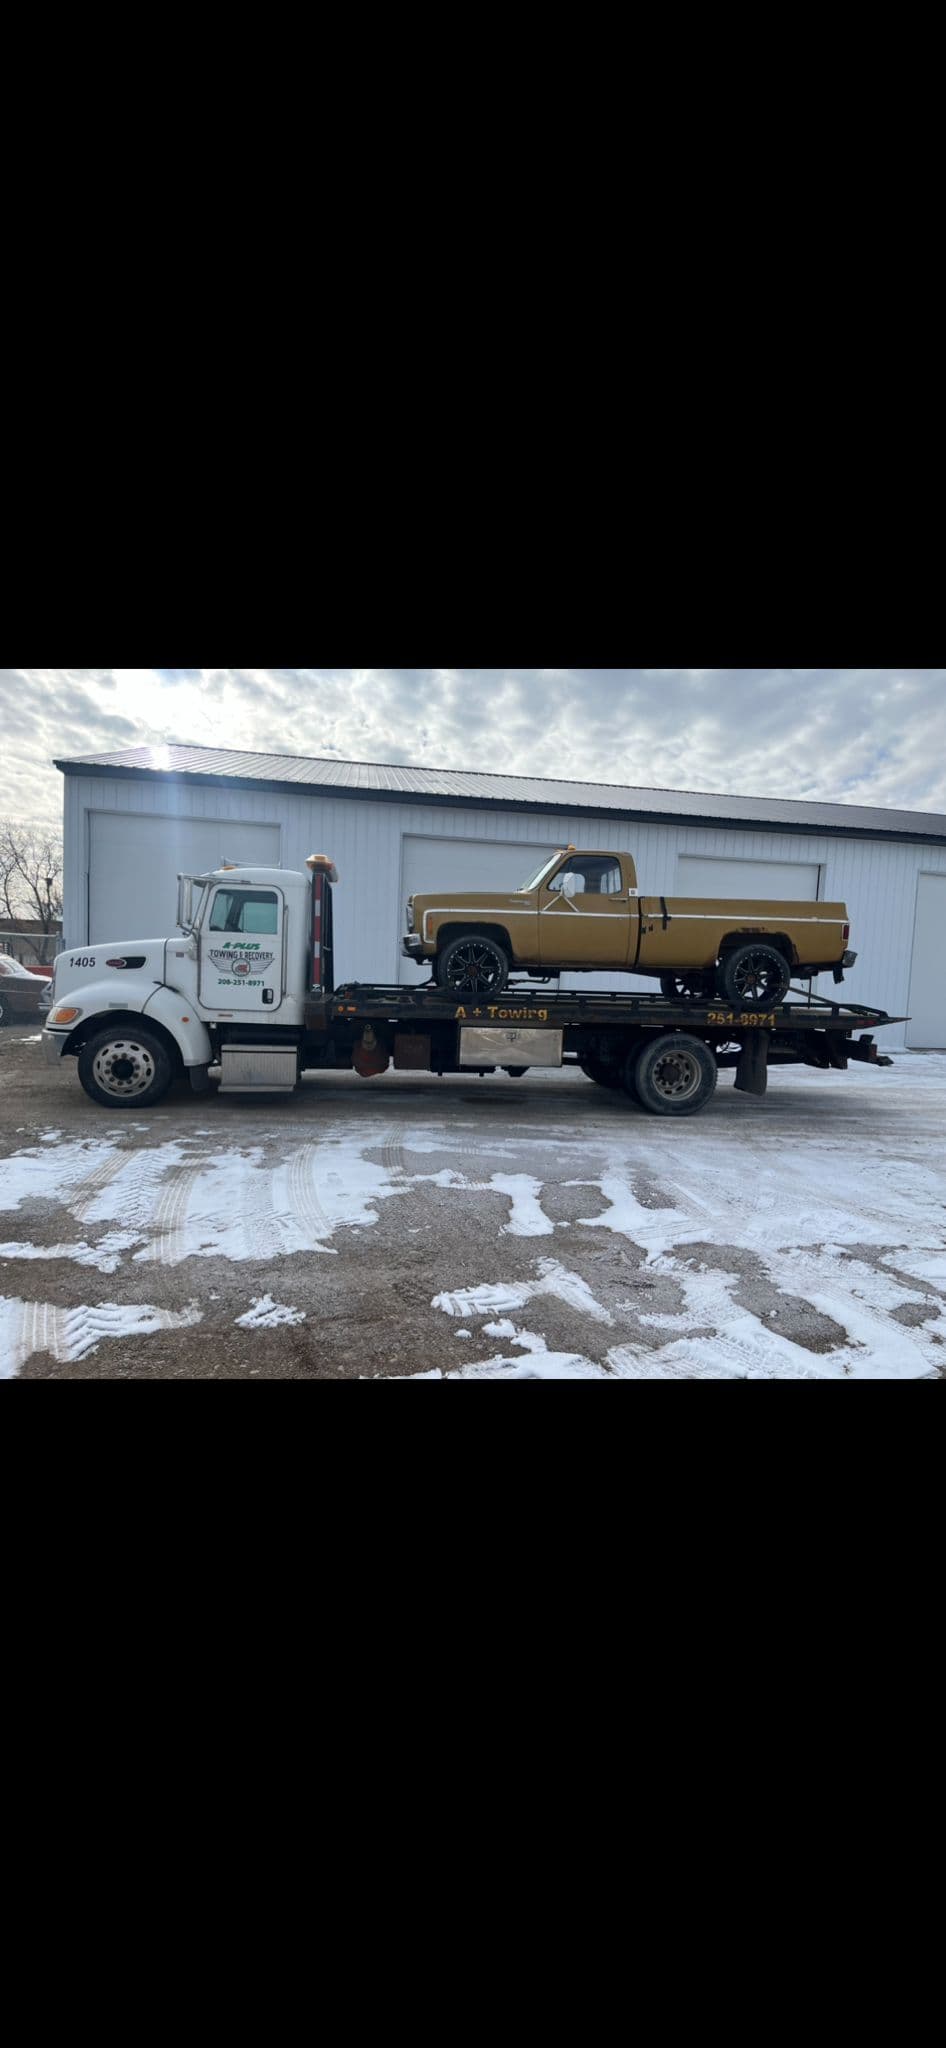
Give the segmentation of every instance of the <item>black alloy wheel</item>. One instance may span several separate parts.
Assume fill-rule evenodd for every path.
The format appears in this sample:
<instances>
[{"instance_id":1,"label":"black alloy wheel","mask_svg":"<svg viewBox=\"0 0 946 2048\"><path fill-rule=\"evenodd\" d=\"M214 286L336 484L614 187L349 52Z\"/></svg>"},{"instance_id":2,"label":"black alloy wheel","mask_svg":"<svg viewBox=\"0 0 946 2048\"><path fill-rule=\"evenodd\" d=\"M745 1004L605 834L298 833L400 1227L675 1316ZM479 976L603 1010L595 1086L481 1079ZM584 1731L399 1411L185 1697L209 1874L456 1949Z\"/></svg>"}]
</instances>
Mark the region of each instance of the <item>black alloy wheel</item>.
<instances>
[{"instance_id":1,"label":"black alloy wheel","mask_svg":"<svg viewBox=\"0 0 946 2048\"><path fill-rule=\"evenodd\" d=\"M782 953L772 946L749 943L734 949L723 961L720 974L723 995L728 1002L743 1009L754 1010L776 1008L782 1003L790 985L791 970Z\"/></svg>"},{"instance_id":2,"label":"black alloy wheel","mask_svg":"<svg viewBox=\"0 0 946 2048\"><path fill-rule=\"evenodd\" d=\"M507 985L510 963L504 950L495 942L483 937L469 936L459 938L450 943L438 958L437 967L438 985L456 995L488 995L501 993Z\"/></svg>"}]
</instances>

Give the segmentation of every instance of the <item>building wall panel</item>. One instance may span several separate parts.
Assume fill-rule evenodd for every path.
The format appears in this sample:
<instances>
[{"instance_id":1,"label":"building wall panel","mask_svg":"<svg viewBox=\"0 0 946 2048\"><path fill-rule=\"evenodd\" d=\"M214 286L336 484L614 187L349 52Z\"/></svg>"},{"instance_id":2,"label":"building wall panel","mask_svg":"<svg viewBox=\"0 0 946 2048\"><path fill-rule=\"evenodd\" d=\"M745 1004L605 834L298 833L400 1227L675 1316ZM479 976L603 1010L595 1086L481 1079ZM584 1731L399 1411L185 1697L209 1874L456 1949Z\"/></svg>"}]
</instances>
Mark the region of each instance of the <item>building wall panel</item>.
<instances>
[{"instance_id":1,"label":"building wall panel","mask_svg":"<svg viewBox=\"0 0 946 2048\"><path fill-rule=\"evenodd\" d=\"M336 896L337 971L344 979L393 983L399 979L404 906L403 841L425 835L481 843L564 844L634 853L640 885L647 893L675 893L678 854L760 861L821 863L823 900L847 902L859 961L838 992L839 998L874 1004L903 1015L908 1011L919 873L946 875L946 845L764 829L576 817L565 812L521 813L347 798L341 794L325 799L305 791L278 793L89 776L65 778L65 945L72 947L84 941L89 865L89 813L96 810L220 821L220 855L240 859L239 822L280 825L283 866L298 869L312 851L332 854L342 877ZM126 937L134 931L134 876L130 877ZM823 994L835 993L830 977L815 984ZM903 1043L903 1033L887 1032L884 1044ZM168 930L175 914L172 886L167 907ZM946 1048L946 1015L938 1042Z\"/></svg>"}]
</instances>

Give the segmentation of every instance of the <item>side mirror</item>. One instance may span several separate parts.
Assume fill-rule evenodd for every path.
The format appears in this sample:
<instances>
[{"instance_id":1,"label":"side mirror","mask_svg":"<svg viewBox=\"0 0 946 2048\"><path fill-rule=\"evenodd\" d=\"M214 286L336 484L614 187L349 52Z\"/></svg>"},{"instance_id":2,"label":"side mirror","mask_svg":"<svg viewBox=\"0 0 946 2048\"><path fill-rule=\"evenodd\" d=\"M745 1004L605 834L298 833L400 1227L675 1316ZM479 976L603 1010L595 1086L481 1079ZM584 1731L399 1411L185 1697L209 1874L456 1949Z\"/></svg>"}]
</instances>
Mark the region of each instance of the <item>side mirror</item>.
<instances>
[{"instance_id":1,"label":"side mirror","mask_svg":"<svg viewBox=\"0 0 946 2048\"><path fill-rule=\"evenodd\" d=\"M190 932L193 922L193 878L183 875L178 875L178 884L177 925L185 932Z\"/></svg>"}]
</instances>

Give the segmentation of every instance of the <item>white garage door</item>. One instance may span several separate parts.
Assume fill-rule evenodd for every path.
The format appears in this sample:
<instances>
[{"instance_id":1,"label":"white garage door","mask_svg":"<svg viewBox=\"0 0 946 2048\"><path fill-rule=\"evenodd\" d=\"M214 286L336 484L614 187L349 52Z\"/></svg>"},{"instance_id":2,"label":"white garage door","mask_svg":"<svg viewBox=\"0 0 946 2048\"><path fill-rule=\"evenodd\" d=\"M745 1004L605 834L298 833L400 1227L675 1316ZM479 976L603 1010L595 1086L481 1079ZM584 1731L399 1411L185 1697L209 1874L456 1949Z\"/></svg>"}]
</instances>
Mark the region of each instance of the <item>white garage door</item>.
<instances>
[{"instance_id":1,"label":"white garage door","mask_svg":"<svg viewBox=\"0 0 946 2048\"><path fill-rule=\"evenodd\" d=\"M946 1049L946 956L943 949L942 938L946 916L946 875L920 874L918 881L913 956L908 1007L911 1016L904 1033L907 1046L928 1049Z\"/></svg>"},{"instance_id":2,"label":"white garage door","mask_svg":"<svg viewBox=\"0 0 946 2048\"><path fill-rule=\"evenodd\" d=\"M507 891L520 887L557 848L554 844L523 842L488 842L477 840L406 836L403 841L401 921L399 927L398 948L405 929L403 913L407 899L411 894L447 890L478 891L494 888ZM430 970L428 962L420 969L400 954L400 978L405 984L428 979Z\"/></svg>"},{"instance_id":3,"label":"white garage door","mask_svg":"<svg viewBox=\"0 0 946 2048\"><path fill-rule=\"evenodd\" d=\"M678 859L675 893L681 896L709 896L731 900L818 900L821 870L818 864L760 861L681 855Z\"/></svg>"},{"instance_id":4,"label":"white garage door","mask_svg":"<svg viewBox=\"0 0 946 2048\"><path fill-rule=\"evenodd\" d=\"M178 872L202 873L216 867L225 859L271 866L280 864L280 826L113 813L90 814L89 944L111 939L144 938L169 935L174 931Z\"/></svg>"}]
</instances>

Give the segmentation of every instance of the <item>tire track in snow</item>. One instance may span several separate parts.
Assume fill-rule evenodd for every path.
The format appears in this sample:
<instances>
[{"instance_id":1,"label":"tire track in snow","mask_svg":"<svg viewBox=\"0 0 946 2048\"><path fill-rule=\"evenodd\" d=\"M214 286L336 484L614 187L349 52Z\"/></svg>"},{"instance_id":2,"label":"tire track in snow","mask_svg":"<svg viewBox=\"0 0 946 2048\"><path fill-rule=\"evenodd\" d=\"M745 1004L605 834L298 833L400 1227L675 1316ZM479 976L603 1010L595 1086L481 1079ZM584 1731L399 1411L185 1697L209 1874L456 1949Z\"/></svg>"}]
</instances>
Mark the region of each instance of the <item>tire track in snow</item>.
<instances>
[{"instance_id":1,"label":"tire track in snow","mask_svg":"<svg viewBox=\"0 0 946 2048\"><path fill-rule=\"evenodd\" d=\"M32 1356L47 1355L57 1364L82 1363L103 1341L152 1334L158 1331L190 1327L202 1321L201 1312L193 1305L178 1312L149 1305L109 1304L61 1309L47 1303L0 1297L0 1378L15 1377Z\"/></svg>"},{"instance_id":2,"label":"tire track in snow","mask_svg":"<svg viewBox=\"0 0 946 2048\"><path fill-rule=\"evenodd\" d=\"M188 1255L189 1249L181 1242L186 1225L191 1193L195 1182L201 1178L202 1166L195 1165L172 1170L160 1196L153 1223L153 1234L147 1257L163 1267L175 1265Z\"/></svg>"},{"instance_id":3,"label":"tire track in snow","mask_svg":"<svg viewBox=\"0 0 946 2048\"><path fill-rule=\"evenodd\" d=\"M120 1151L113 1157L102 1162L78 1183L68 1202L69 1209L76 1220L83 1223L93 1219L92 1213L104 1191L127 1166L131 1155L125 1151Z\"/></svg>"},{"instance_id":4,"label":"tire track in snow","mask_svg":"<svg viewBox=\"0 0 946 2048\"><path fill-rule=\"evenodd\" d=\"M292 1218L313 1241L323 1244L332 1237L332 1224L319 1199L315 1171L319 1148L312 1144L304 1144L291 1158L288 1169L288 1188Z\"/></svg>"}]
</instances>

